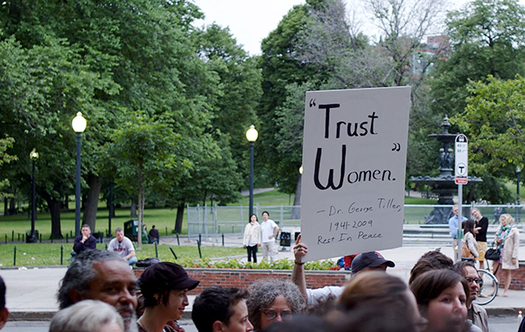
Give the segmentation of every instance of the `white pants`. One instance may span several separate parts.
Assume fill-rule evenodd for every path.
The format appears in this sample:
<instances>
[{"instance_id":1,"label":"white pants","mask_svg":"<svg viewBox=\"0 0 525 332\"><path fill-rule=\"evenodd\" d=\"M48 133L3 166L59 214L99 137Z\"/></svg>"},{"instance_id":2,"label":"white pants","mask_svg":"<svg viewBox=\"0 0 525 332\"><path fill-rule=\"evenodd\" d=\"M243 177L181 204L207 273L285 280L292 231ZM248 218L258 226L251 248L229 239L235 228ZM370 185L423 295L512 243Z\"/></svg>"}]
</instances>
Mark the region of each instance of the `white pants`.
<instances>
[{"instance_id":1,"label":"white pants","mask_svg":"<svg viewBox=\"0 0 525 332\"><path fill-rule=\"evenodd\" d=\"M270 262L273 263L275 255L276 255L275 245L275 241L273 240L269 242L263 242L262 245L262 249L263 259L268 259L268 255L269 256Z\"/></svg>"}]
</instances>

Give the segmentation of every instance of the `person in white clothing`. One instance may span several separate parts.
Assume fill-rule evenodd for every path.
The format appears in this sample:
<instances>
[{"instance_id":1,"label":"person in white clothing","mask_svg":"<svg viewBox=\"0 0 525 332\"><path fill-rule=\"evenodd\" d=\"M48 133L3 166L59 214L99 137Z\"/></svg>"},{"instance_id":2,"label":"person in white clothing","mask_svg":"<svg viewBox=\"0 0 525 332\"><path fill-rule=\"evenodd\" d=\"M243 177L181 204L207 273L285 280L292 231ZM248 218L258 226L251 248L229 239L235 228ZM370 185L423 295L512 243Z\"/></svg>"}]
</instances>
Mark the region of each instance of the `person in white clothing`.
<instances>
[{"instance_id":1,"label":"person in white clothing","mask_svg":"<svg viewBox=\"0 0 525 332\"><path fill-rule=\"evenodd\" d=\"M250 262L253 255L253 262L257 264L257 253L258 249L261 245L261 228L256 215L252 214L250 217L250 222L246 225L244 233L243 243L243 247L247 249L248 257L248 262Z\"/></svg>"},{"instance_id":2,"label":"person in white clothing","mask_svg":"<svg viewBox=\"0 0 525 332\"><path fill-rule=\"evenodd\" d=\"M108 245L108 251L114 252L123 257L128 261L129 265L137 264L137 260L134 247L130 239L124 236L122 228L117 228L115 231L115 235L116 237L111 240Z\"/></svg>"},{"instance_id":3,"label":"person in white clothing","mask_svg":"<svg viewBox=\"0 0 525 332\"><path fill-rule=\"evenodd\" d=\"M275 222L269 218L269 213L263 210L262 215L263 222L261 223L262 243L262 247L263 259L268 259L268 255L271 263L273 262L276 254L275 242L275 238L279 230L279 228Z\"/></svg>"}]
</instances>

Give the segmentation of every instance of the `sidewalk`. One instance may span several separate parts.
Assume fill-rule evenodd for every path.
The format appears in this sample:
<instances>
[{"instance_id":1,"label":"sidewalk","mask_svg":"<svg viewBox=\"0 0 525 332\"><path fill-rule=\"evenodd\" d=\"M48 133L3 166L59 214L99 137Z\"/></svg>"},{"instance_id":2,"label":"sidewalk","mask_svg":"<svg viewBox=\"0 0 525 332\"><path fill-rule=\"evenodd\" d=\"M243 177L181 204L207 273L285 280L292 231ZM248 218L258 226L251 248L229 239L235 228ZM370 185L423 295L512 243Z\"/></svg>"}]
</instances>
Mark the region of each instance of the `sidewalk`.
<instances>
[{"instance_id":1,"label":"sidewalk","mask_svg":"<svg viewBox=\"0 0 525 332\"><path fill-rule=\"evenodd\" d=\"M11 312L10 320L49 320L58 309L56 297L60 281L66 273L66 267L61 267L1 269L0 274L4 279L7 287L6 305ZM381 251L384 257L395 262L396 266L388 270L388 272L401 278L407 282L412 266L423 253L435 249L435 247L406 246L399 248ZM508 315L517 316L519 310L525 311L525 291L509 291L509 297L498 296L493 302L485 306L489 315ZM279 251L276 259L292 259L292 251ZM190 304L186 309L185 319L190 317L192 304L195 296L189 296ZM442 252L447 255L452 256L452 247L442 247ZM521 247L520 252L520 257L525 257L525 248Z\"/></svg>"}]
</instances>

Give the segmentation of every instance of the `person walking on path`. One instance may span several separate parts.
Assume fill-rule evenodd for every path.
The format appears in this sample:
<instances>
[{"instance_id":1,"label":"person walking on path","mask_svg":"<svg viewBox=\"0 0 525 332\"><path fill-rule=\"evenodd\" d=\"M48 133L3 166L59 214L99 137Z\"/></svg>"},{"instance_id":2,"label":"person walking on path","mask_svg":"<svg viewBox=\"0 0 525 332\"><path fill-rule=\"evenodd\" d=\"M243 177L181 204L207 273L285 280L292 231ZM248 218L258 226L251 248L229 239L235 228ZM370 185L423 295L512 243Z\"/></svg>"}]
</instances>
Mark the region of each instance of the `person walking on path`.
<instances>
[{"instance_id":1,"label":"person walking on path","mask_svg":"<svg viewBox=\"0 0 525 332\"><path fill-rule=\"evenodd\" d=\"M256 215L252 214L250 217L250 222L246 225L244 233L243 242L243 247L247 249L248 258L248 262L251 262L251 258L253 257L253 262L257 264L257 253L258 249L261 245L261 228Z\"/></svg>"},{"instance_id":2,"label":"person walking on path","mask_svg":"<svg viewBox=\"0 0 525 332\"><path fill-rule=\"evenodd\" d=\"M459 211L459 207L458 205L454 205L452 209L454 215L448 220L450 234L452 237L452 244L454 252L454 261L458 260L457 259L458 253L458 240L457 236L459 225L459 216L458 218ZM462 217L462 218L462 222L466 220L468 219L464 217Z\"/></svg>"},{"instance_id":3,"label":"person walking on path","mask_svg":"<svg viewBox=\"0 0 525 332\"><path fill-rule=\"evenodd\" d=\"M477 259L479 263L479 268L484 270L485 254L488 248L487 243L487 232L489 223L487 218L483 216L478 208L472 208L471 213L475 220L475 236L477 244L478 257Z\"/></svg>"},{"instance_id":4,"label":"person walking on path","mask_svg":"<svg viewBox=\"0 0 525 332\"><path fill-rule=\"evenodd\" d=\"M496 234L496 238L495 242L500 250L500 257L499 261L494 261L493 267L494 275L497 275L500 266L502 267L504 274L504 297L508 297L508 291L512 279L511 276L511 271L519 268L518 260L519 240L519 232L517 228L514 224L514 218L509 214L502 214L500 217L500 227Z\"/></svg>"},{"instance_id":5,"label":"person walking on path","mask_svg":"<svg viewBox=\"0 0 525 332\"><path fill-rule=\"evenodd\" d=\"M261 224L262 241L262 245L263 259L268 259L269 255L270 262L273 263L276 253L275 242L275 238L279 230L279 228L275 222L269 218L269 213L263 210L262 215L263 222Z\"/></svg>"}]
</instances>

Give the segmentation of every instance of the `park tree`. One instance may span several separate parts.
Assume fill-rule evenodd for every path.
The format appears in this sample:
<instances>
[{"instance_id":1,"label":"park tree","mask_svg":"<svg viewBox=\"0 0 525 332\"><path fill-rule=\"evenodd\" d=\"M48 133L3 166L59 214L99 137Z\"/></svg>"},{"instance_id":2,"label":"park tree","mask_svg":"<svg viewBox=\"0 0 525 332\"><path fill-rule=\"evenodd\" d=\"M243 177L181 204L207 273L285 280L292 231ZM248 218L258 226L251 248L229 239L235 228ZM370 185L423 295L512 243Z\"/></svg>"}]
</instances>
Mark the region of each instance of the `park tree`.
<instances>
[{"instance_id":1,"label":"park tree","mask_svg":"<svg viewBox=\"0 0 525 332\"><path fill-rule=\"evenodd\" d=\"M0 170L4 164L8 164L12 162L17 160L17 157L9 154L8 150L13 147L14 139L11 137L7 136L4 138L0 139ZM0 199L6 199L11 196L5 189L9 184L9 180L4 174L0 179Z\"/></svg>"},{"instance_id":2,"label":"park tree","mask_svg":"<svg viewBox=\"0 0 525 332\"><path fill-rule=\"evenodd\" d=\"M51 213L52 224L51 238L61 238L60 211L65 197L73 187L75 141L74 134L71 127L71 120L79 109L96 109L97 105L93 101L95 90L100 89L108 93L113 85L92 71L83 62L77 47L69 45L67 41L49 36L44 44L24 48L13 36L0 42L0 84L4 87L1 92L1 107L3 111L0 116L3 131L15 139L14 148L20 161L12 164L11 176L16 180L11 183L19 188L26 188L30 182L29 152L33 149L40 153L37 192L46 202Z\"/></svg>"},{"instance_id":3,"label":"park tree","mask_svg":"<svg viewBox=\"0 0 525 332\"><path fill-rule=\"evenodd\" d=\"M207 95L212 115L211 123L208 131L213 134L222 145L223 150L229 147L230 151L223 156L231 155L235 162L234 171L247 174L247 153L245 132L250 125L258 123L256 110L258 106L262 92L261 87L261 75L257 65L255 57L249 57L247 53L235 40L228 29L213 24L196 31L194 35L195 44L199 57L205 62L207 70L217 76L218 82L214 87L209 87Z\"/></svg>"},{"instance_id":4,"label":"park tree","mask_svg":"<svg viewBox=\"0 0 525 332\"><path fill-rule=\"evenodd\" d=\"M525 134L523 130L525 126L525 97L523 93L525 89L525 79L517 74L515 79L504 80L489 76L485 81L472 82L466 86L468 94L464 111L455 115L452 119L464 133L468 133L469 141L469 169L476 175L488 180L492 187L484 191L485 196L476 198L487 199L493 203L497 203L513 201L508 192L503 189L504 185L501 180L511 181L516 178L516 167L524 168L525 159L521 153L525 144Z\"/></svg>"},{"instance_id":5,"label":"park tree","mask_svg":"<svg viewBox=\"0 0 525 332\"><path fill-rule=\"evenodd\" d=\"M106 145L111 143L116 129L120 128L135 112L143 112L152 118L158 118L168 113L174 120L167 124L174 131L191 135L192 128L200 126L209 120L192 122L199 112L207 113L206 95L212 81L206 67L196 54L191 38L193 32L192 21L202 15L196 6L187 1L142 0L86 2L54 2L37 0L29 2L7 1L0 7L0 21L3 25L1 38L12 36L24 50L40 47L55 39L60 40L69 50L68 56L79 59L84 67L78 72L93 75L93 88L88 86L84 96L72 96L68 99L77 102L75 112L68 116L66 112L62 112L64 119L70 116L63 128L67 128L76 111L81 110L88 121L88 127L83 136L83 182L86 194L84 219L95 230L96 209L103 176L112 177L114 168L108 162ZM63 171L68 173L72 170L68 155L62 154L53 159L64 166ZM52 189L56 194L65 195L69 192L67 187ZM35 116L31 107L18 107L26 110L30 117ZM71 175L60 177L71 183ZM46 126L51 131L55 130L53 126ZM32 82L21 78L19 82ZM54 146L58 154L60 146Z\"/></svg>"},{"instance_id":6,"label":"park tree","mask_svg":"<svg viewBox=\"0 0 525 332\"><path fill-rule=\"evenodd\" d=\"M431 85L432 89L431 102L432 111L442 115L447 114L451 116L464 110L468 93L466 86L471 81L485 80L489 74L496 78L507 79L513 79L516 74L525 75L525 8L516 0L473 0L460 9L449 13L446 20L447 30L447 36L450 41L452 52L449 57L439 62L432 74Z\"/></svg>"}]
</instances>

